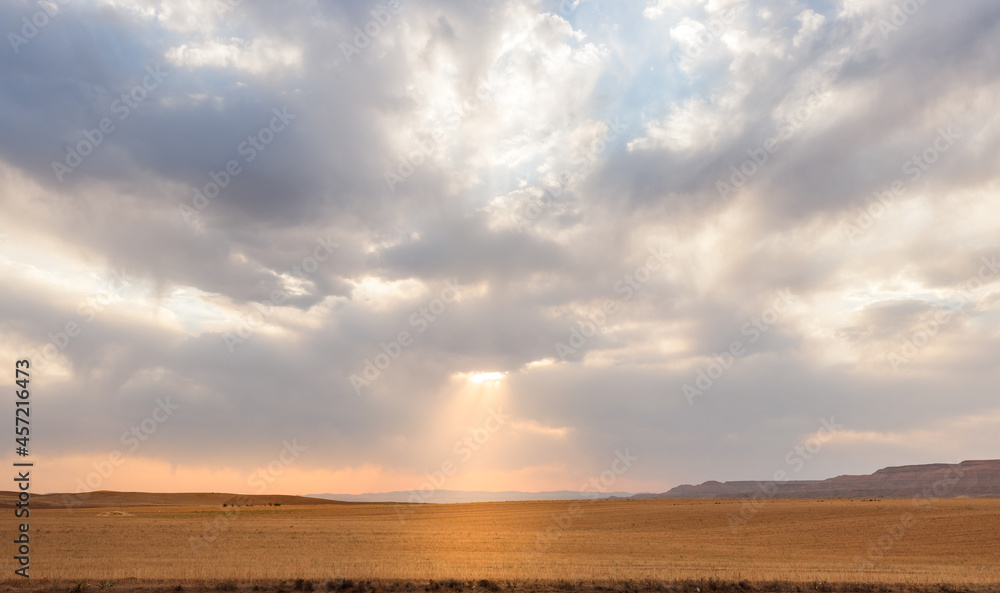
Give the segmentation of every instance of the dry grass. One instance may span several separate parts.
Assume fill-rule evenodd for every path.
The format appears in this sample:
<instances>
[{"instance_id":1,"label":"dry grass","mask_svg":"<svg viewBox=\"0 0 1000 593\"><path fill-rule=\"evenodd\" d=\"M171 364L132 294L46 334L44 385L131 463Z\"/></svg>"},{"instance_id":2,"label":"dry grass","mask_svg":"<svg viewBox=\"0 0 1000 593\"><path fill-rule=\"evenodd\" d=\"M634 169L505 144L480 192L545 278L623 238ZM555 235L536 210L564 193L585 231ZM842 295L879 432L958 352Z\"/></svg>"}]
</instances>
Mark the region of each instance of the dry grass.
<instances>
[{"instance_id":1,"label":"dry grass","mask_svg":"<svg viewBox=\"0 0 1000 593\"><path fill-rule=\"evenodd\" d=\"M41 585L26 583L0 584L0 591L11 591L39 593L91 593L100 590L117 593L170 593L251 592L272 591L276 593L316 592L321 593L628 593L928 593L996 593L996 586L972 585L923 585L902 583L884 584L773 581L769 582L727 581L711 579L668 581L647 580L637 581L588 581L542 580L502 581L488 579L470 580L447 579L443 580L411 581L394 579L355 580L351 579L333 579L322 583L304 579L247 582L198 580L148 581L127 578L124 582L85 583L48 580Z\"/></svg>"},{"instance_id":2,"label":"dry grass","mask_svg":"<svg viewBox=\"0 0 1000 593\"><path fill-rule=\"evenodd\" d=\"M945 499L919 508L907 500L771 500L742 528L732 531L727 518L745 509L738 500L660 500L569 502L486 503L405 507L389 504L276 507L130 507L130 516L101 516L102 509L32 511L32 576L67 581L122 582L126 579L264 583L305 578L322 584L332 579L489 579L502 582L528 579L654 582L684 579L760 582L954 583L966 585L1000 583L1000 499ZM855 560L881 539L888 547L877 563L860 571ZM895 530L905 513L912 513L914 522L901 533ZM539 532L553 534L548 546L536 546ZM193 548L189 540L212 535Z\"/></svg>"}]
</instances>

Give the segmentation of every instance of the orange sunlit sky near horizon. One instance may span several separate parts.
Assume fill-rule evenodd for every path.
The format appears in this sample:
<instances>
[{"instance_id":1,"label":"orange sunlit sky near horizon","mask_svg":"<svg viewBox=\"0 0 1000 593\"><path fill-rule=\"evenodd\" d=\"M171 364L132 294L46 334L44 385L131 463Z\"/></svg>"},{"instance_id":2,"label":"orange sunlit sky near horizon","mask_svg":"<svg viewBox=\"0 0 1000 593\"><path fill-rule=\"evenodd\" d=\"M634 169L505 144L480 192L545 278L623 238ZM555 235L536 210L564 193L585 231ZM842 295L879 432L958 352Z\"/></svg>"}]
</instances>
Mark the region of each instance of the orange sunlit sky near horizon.
<instances>
[{"instance_id":1,"label":"orange sunlit sky near horizon","mask_svg":"<svg viewBox=\"0 0 1000 593\"><path fill-rule=\"evenodd\" d=\"M0 6L0 31L7 32L0 88L0 367L30 360L32 486L37 492L126 491L341 494L418 490L547 491L657 492L710 480L822 479L900 465L996 458L1000 373L1000 114L1000 7L996 2L924 3L903 14L895 0L602 0L186 2L170 0L81 0L45 7L19 0ZM10 442L0 460L21 461Z\"/></svg>"}]
</instances>

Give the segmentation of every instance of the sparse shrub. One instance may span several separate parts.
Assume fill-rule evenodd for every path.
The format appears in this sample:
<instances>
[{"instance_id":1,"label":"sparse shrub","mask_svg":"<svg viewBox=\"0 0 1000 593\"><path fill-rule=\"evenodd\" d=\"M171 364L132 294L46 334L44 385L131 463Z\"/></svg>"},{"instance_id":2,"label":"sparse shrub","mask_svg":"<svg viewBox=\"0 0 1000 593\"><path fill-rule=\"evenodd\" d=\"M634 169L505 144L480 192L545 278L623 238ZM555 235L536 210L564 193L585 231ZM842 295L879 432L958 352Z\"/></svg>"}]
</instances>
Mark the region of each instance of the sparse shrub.
<instances>
[{"instance_id":1,"label":"sparse shrub","mask_svg":"<svg viewBox=\"0 0 1000 593\"><path fill-rule=\"evenodd\" d=\"M336 584L331 580L328 580L324 585L325 590L328 591L332 591L336 588Z\"/></svg>"},{"instance_id":2,"label":"sparse shrub","mask_svg":"<svg viewBox=\"0 0 1000 593\"><path fill-rule=\"evenodd\" d=\"M224 581L226 582L221 582L216 585L215 590L218 591L234 591L238 590L236 583L229 581Z\"/></svg>"},{"instance_id":3,"label":"sparse shrub","mask_svg":"<svg viewBox=\"0 0 1000 593\"><path fill-rule=\"evenodd\" d=\"M482 579L477 582L477 586L486 590L495 592L500 590L500 585L492 580L486 579Z\"/></svg>"}]
</instances>

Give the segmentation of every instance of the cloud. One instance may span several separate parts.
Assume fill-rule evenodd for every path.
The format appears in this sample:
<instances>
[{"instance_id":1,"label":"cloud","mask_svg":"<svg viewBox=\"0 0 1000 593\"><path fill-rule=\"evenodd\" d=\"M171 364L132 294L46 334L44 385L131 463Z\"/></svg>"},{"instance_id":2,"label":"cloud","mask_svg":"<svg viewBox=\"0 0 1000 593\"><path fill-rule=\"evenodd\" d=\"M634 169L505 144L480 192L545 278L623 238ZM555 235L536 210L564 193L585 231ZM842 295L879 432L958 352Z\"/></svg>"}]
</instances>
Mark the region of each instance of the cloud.
<instances>
[{"instance_id":1,"label":"cloud","mask_svg":"<svg viewBox=\"0 0 1000 593\"><path fill-rule=\"evenodd\" d=\"M233 490L290 438L310 444L276 492L413 489L499 406L512 420L474 450L454 484L528 490L574 488L604 471L619 449L639 456L622 484L662 490L678 483L769 476L787 450L833 415L846 431L803 469L803 479L869 471L883 465L938 461L932 442L970 432L946 452L956 459L991 457L986 426L962 424L994 415L1000 284L996 230L999 8L984 0L954 6L929 3L901 17L891 3L667 2L549 4L508 0L477 6L443 0L377 8L362 3L192 4L147 0L70 2L6 54L0 86L0 353L5 361L30 356L37 362L38 413L49 458L61 460L51 490L70 489L165 397L181 406L115 475L121 485L176 467L179 483L206 488L213 471ZM18 35L37 6L10 2L0 9L0 31ZM461 378L484 372L506 373L502 381L475 383ZM792 295L792 307L774 312L778 294ZM372 376L359 394L351 377ZM688 404L685 385L704 392Z\"/></svg>"}]
</instances>

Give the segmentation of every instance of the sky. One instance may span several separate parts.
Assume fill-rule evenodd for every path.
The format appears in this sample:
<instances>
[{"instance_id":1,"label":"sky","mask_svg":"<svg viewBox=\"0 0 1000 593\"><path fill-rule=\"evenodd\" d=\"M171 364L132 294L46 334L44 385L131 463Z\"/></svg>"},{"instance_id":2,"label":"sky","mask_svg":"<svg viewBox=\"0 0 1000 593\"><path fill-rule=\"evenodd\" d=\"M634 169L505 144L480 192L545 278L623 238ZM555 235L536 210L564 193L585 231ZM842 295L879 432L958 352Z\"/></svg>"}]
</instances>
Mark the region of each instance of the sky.
<instances>
[{"instance_id":1,"label":"sky","mask_svg":"<svg viewBox=\"0 0 1000 593\"><path fill-rule=\"evenodd\" d=\"M17 359L31 361L31 460L36 491L137 490L307 494L426 489L653 491L710 480L820 479L898 465L996 458L1000 410L1000 131L1000 5L992 1L565 0L336 2L312 0L10 0L0 7L0 356L13 383ZM8 443L5 461L23 461Z\"/></svg>"}]
</instances>

